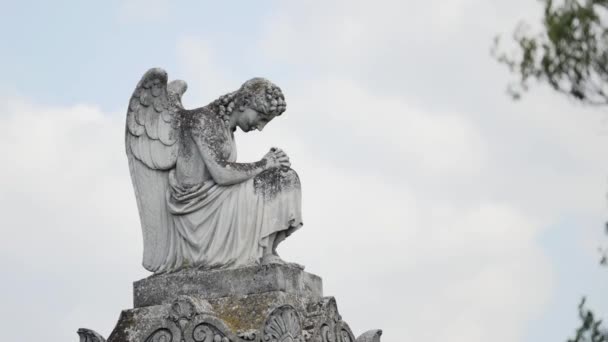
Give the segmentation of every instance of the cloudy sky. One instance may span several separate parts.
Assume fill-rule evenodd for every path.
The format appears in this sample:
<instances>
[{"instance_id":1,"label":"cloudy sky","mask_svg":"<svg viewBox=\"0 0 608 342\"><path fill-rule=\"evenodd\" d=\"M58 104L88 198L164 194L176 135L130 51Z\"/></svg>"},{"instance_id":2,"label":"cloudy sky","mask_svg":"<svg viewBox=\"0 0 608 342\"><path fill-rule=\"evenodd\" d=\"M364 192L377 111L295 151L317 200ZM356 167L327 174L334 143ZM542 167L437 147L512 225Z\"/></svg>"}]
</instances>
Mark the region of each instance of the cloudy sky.
<instances>
[{"instance_id":1,"label":"cloudy sky","mask_svg":"<svg viewBox=\"0 0 608 342\"><path fill-rule=\"evenodd\" d=\"M0 24L2 75L0 81L0 149L4 162L0 172L0 232L1 318L5 340L75 341L78 327L91 328L108 337L121 310L132 306L131 282L149 275L140 265L143 243L123 145L127 101L140 76L150 67L164 67L172 79L184 79L190 85L183 102L190 108L202 106L254 76L268 77L283 88L288 104L288 111L262 132L236 136L241 161L258 161L272 145L284 148L303 181L304 228L279 247L283 258L306 265L307 270L323 277L325 294L336 296L341 314L357 335L371 328L383 328L385 342L410 341L565 341L577 326L576 305L585 294L591 308L608 318L608 270L599 268L597 247L608 242L602 231L607 216L608 164L605 151L608 141L608 123L605 112L581 107L538 86L520 102L512 102L505 94L509 73L490 58L489 50L494 34L510 32L520 19L535 20L540 12L537 2L526 0L497 0L237 2L138 0L85 2L56 0L3 3Z\"/></svg>"}]
</instances>

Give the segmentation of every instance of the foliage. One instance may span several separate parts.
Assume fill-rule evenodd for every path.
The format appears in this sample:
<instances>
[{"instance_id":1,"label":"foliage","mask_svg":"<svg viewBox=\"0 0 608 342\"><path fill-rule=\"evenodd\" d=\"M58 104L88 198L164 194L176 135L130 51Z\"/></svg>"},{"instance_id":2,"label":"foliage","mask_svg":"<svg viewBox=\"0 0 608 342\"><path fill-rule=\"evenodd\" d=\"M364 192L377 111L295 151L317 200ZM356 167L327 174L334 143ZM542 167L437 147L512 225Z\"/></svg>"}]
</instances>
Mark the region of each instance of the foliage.
<instances>
[{"instance_id":1,"label":"foliage","mask_svg":"<svg viewBox=\"0 0 608 342\"><path fill-rule=\"evenodd\" d=\"M492 51L493 56L500 62L508 66L511 71L516 74L519 80L508 88L510 94L517 100L528 88L528 82L532 79L548 84L555 90L581 102L594 105L608 105L608 30L606 26L608 18L608 0L562 0L558 2L551 0L541 0L544 4L543 26L541 31L531 35L527 23L520 23L513 34L518 50L510 55L501 51L499 36L496 38Z\"/></svg>"},{"instance_id":2,"label":"foliage","mask_svg":"<svg viewBox=\"0 0 608 342\"><path fill-rule=\"evenodd\" d=\"M608 342L608 332L602 329L601 325L602 321L597 319L592 312L584 308L585 303L585 299L584 297L579 305L579 316L581 320L581 326L577 329L575 339L569 339L568 342Z\"/></svg>"},{"instance_id":3,"label":"foliage","mask_svg":"<svg viewBox=\"0 0 608 342\"><path fill-rule=\"evenodd\" d=\"M608 0L540 0L544 5L542 28L539 32L530 35L528 24L521 22L512 34L517 47L515 52L508 54L501 49L499 36L495 40L492 49L492 54L497 61L507 66L518 78L517 82L509 85L508 91L514 99L519 99L523 93L529 89L529 80L535 80L549 85L556 91L585 104L603 106L608 104L608 23ZM581 321L580 327L576 329L576 336L567 342L608 342L608 331L601 326L602 322L589 310L585 308L585 297L580 301L578 314ZM608 248L599 250L602 256L600 263L604 266L608 266ZM608 232L608 223L605 230Z\"/></svg>"}]
</instances>

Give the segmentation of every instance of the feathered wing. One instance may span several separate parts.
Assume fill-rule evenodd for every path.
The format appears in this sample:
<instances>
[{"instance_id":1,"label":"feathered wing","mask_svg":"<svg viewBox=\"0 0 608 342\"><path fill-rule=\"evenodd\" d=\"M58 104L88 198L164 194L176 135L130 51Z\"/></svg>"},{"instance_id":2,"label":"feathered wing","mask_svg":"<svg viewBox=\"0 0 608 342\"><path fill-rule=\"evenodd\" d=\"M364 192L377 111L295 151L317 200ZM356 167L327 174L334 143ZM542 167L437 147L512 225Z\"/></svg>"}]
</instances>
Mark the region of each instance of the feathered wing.
<instances>
[{"instance_id":1,"label":"feathered wing","mask_svg":"<svg viewBox=\"0 0 608 342\"><path fill-rule=\"evenodd\" d=\"M156 272L163 264L169 251L171 218L166 205L166 194L168 187L168 172L175 167L179 145L178 140L179 136L176 123L176 113L181 107L181 96L186 89L186 83L182 81L173 81L168 87L167 80L167 74L164 70L156 68L147 71L138 84L130 100L127 113L126 134L125 141L131 177L137 201L143 235L144 245L143 265L148 271Z\"/></svg>"}]
</instances>

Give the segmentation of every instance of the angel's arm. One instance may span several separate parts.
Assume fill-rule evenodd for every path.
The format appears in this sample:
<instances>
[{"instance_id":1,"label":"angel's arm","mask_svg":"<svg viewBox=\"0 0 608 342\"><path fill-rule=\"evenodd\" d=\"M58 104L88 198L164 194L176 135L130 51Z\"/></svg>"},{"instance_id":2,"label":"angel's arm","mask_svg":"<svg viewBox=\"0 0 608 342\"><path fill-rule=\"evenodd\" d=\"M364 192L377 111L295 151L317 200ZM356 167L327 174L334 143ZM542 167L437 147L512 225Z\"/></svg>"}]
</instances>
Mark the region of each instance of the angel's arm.
<instances>
[{"instance_id":1,"label":"angel's arm","mask_svg":"<svg viewBox=\"0 0 608 342\"><path fill-rule=\"evenodd\" d=\"M257 175L267 169L280 166L279 161L274 158L271 151L258 162L250 163L242 163L228 162L222 158L216 149L217 140L202 134L195 134L193 139L201 156L206 166L215 182L221 185L230 185L239 183L247 180Z\"/></svg>"},{"instance_id":2,"label":"angel's arm","mask_svg":"<svg viewBox=\"0 0 608 342\"><path fill-rule=\"evenodd\" d=\"M209 171L215 182L221 185L230 185L240 183L254 177L268 168L267 165L269 164L267 158L254 163L242 163L226 162L214 157L212 155L201 152L203 156L203 159Z\"/></svg>"}]
</instances>

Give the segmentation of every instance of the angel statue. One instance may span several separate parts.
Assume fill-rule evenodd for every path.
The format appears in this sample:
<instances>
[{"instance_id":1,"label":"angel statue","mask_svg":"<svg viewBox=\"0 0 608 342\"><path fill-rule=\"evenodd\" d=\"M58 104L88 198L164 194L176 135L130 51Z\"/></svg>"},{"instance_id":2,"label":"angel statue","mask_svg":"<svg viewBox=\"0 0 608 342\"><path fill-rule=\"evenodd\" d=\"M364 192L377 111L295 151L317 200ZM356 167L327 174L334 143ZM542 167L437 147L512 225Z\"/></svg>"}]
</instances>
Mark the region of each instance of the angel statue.
<instances>
[{"instance_id":1,"label":"angel statue","mask_svg":"<svg viewBox=\"0 0 608 342\"><path fill-rule=\"evenodd\" d=\"M253 264L284 263L276 254L277 245L302 225L301 212L301 188L298 176L290 167L289 157L280 149L273 147L260 161L253 163L238 163L234 134L237 127L245 133L255 129L262 131L266 124L286 110L286 103L280 88L264 78L254 78L245 82L238 90L226 94L204 107L192 110L184 109L180 100L187 88L185 81L177 80L168 83L167 72L156 67L147 71L137 85L129 103L126 127L126 150L140 216L144 244L143 267L156 274L176 271L193 267L203 269L232 268Z\"/></svg>"}]
</instances>

